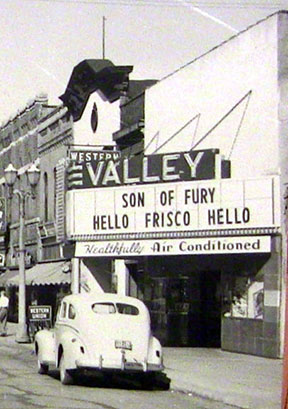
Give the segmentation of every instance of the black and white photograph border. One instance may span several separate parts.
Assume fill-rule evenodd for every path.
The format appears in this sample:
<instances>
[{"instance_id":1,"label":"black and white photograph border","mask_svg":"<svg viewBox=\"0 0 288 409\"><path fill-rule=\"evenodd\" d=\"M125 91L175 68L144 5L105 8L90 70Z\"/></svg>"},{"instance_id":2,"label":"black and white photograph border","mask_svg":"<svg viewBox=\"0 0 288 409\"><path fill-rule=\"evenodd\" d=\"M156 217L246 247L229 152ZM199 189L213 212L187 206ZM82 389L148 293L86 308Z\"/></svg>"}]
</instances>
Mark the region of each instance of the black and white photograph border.
<instances>
[{"instance_id":1,"label":"black and white photograph border","mask_svg":"<svg viewBox=\"0 0 288 409\"><path fill-rule=\"evenodd\" d=\"M0 71L0 311L0 409L66 408L163 409L169 407L181 409L288 409L287 201L288 177L287 165L288 7L288 0L2 0L0 6L0 53L2 60Z\"/></svg>"}]
</instances>

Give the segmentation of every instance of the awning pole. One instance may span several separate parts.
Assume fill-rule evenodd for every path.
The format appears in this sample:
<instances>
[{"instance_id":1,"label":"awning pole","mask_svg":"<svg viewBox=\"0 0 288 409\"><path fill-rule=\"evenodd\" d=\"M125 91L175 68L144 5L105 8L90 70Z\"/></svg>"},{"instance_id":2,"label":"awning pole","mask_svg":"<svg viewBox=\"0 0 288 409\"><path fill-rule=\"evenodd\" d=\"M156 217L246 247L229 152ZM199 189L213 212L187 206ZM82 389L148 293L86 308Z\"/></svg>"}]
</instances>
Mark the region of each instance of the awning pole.
<instances>
[{"instance_id":1,"label":"awning pole","mask_svg":"<svg viewBox=\"0 0 288 409\"><path fill-rule=\"evenodd\" d=\"M80 266L81 260L78 258L72 258L72 267L71 286L71 290L72 294L76 294L80 293Z\"/></svg>"}]
</instances>

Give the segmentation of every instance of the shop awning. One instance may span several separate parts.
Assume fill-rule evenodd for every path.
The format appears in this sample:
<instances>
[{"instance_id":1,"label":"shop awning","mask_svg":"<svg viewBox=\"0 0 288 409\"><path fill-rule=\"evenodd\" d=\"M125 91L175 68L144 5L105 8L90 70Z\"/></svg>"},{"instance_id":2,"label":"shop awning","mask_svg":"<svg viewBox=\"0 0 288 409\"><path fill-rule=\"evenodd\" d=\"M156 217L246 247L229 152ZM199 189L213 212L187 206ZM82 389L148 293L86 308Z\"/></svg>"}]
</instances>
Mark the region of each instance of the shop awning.
<instances>
[{"instance_id":1,"label":"shop awning","mask_svg":"<svg viewBox=\"0 0 288 409\"><path fill-rule=\"evenodd\" d=\"M26 270L26 285L48 285L71 284L71 272L70 267L68 262L60 261L62 262L55 262L39 263L33 267ZM6 282L8 286L19 286L19 281L18 270L16 275L7 280Z\"/></svg>"},{"instance_id":2,"label":"shop awning","mask_svg":"<svg viewBox=\"0 0 288 409\"><path fill-rule=\"evenodd\" d=\"M7 270L6 272L0 275L0 287L5 287L7 284L8 286L7 281L13 278L15 278L15 276L18 276L18 270Z\"/></svg>"}]
</instances>

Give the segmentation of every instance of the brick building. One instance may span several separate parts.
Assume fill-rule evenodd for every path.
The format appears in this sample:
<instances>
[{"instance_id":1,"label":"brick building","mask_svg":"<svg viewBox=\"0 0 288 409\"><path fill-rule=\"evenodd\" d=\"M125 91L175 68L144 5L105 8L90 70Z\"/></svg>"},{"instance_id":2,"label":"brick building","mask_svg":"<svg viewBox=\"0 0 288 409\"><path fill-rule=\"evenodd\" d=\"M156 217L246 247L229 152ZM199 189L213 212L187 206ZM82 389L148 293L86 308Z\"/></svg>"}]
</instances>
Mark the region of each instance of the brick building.
<instances>
[{"instance_id":1,"label":"brick building","mask_svg":"<svg viewBox=\"0 0 288 409\"><path fill-rule=\"evenodd\" d=\"M26 171L35 163L41 172L40 181L36 188L36 198L26 195L25 200L25 227L24 231L26 276L27 288L27 304L33 303L50 304L55 308L58 291L68 291L71 280L71 270L70 265L64 258L62 252L65 225L64 220L64 164L67 153L67 143L72 140L72 123L65 107L49 105L47 95L39 95L0 127L0 164L0 183L1 197L6 197L6 229L1 236L2 274L0 278L0 285L7 288L11 299L10 313L12 318L16 319L16 311L18 287L19 212L19 203L18 196L14 195L9 198L8 190L5 186L4 171L10 163L18 170L18 177L14 187L24 192L31 190L26 177Z\"/></svg>"}]
</instances>

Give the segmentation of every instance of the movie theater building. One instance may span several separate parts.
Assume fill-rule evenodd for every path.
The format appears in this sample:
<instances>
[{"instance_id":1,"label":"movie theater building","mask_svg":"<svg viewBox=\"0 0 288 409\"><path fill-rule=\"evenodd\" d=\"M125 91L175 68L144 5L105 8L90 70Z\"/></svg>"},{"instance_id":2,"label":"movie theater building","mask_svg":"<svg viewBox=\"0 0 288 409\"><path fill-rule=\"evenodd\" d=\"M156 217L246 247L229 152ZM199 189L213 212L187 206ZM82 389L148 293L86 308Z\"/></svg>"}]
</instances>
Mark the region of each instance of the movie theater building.
<instances>
[{"instance_id":1,"label":"movie theater building","mask_svg":"<svg viewBox=\"0 0 288 409\"><path fill-rule=\"evenodd\" d=\"M288 12L279 12L256 24L205 54L180 68L145 91L145 126L143 132L144 153L133 157L95 156L83 153L77 160L81 165L81 184L67 193L68 208L67 217L69 239L75 243L75 257L79 262L80 282L83 266L91 272L101 271L111 275L115 291L139 297L149 306L154 332L165 345L186 346L215 346L227 350L276 358L282 355L283 318L285 291L286 251L285 216L285 192L288 181L287 155L288 25Z\"/></svg>"}]
</instances>

